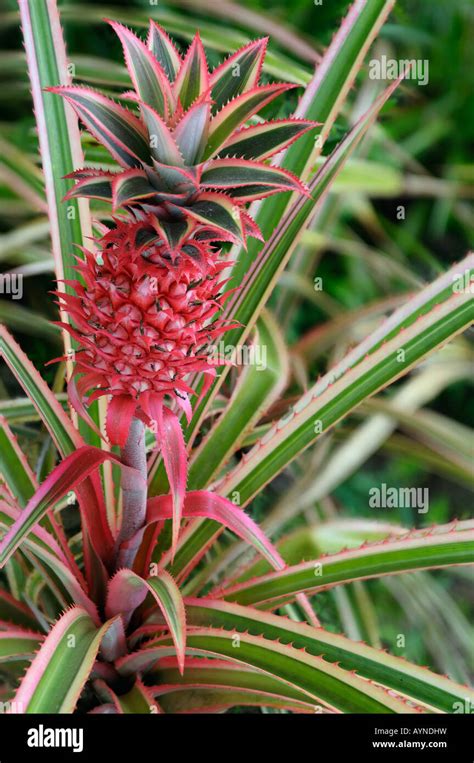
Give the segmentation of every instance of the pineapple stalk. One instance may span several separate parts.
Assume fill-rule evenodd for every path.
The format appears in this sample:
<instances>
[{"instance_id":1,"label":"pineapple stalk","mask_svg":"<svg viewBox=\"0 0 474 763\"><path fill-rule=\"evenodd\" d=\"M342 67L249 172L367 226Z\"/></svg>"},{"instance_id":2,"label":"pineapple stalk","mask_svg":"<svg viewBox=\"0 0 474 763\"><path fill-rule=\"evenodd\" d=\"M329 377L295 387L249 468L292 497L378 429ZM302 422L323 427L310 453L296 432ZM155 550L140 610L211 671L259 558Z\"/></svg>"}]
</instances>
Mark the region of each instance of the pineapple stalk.
<instances>
[{"instance_id":1,"label":"pineapple stalk","mask_svg":"<svg viewBox=\"0 0 474 763\"><path fill-rule=\"evenodd\" d=\"M129 433L125 446L121 450L121 459L124 464L137 470L137 474L132 477L126 472L122 471L122 489L123 501L121 529L118 538L117 568L124 567L131 568L138 548L138 544L127 545L133 537L144 525L146 514L147 488L147 469L145 443L145 424L139 419L134 417L131 422ZM124 548L119 548L124 544Z\"/></svg>"}]
</instances>

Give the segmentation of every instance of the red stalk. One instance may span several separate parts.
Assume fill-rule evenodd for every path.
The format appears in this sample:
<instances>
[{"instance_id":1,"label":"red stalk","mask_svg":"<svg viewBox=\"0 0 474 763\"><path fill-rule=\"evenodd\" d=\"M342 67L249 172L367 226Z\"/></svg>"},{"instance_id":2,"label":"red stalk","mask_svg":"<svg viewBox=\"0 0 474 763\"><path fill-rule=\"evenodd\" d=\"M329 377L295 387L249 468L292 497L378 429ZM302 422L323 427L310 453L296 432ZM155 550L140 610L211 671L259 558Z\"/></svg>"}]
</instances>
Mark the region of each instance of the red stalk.
<instances>
[{"instance_id":1,"label":"red stalk","mask_svg":"<svg viewBox=\"0 0 474 763\"><path fill-rule=\"evenodd\" d=\"M131 476L126 473L122 473L122 483L123 505L122 523L118 539L117 569L125 566L131 568L138 549L137 542L131 545L127 544L145 523L146 515L147 489L147 468L145 444L145 427L143 421L133 417L125 446L121 450L121 459L124 464L137 470L140 476Z\"/></svg>"}]
</instances>

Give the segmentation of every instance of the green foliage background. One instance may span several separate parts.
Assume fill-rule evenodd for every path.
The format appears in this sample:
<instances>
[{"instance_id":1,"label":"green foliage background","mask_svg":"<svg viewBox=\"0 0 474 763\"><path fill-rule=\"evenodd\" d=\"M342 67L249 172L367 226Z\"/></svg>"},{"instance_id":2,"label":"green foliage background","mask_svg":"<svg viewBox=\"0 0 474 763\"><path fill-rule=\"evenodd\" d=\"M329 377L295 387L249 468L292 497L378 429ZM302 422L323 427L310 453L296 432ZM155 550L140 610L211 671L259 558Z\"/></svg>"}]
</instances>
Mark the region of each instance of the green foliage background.
<instances>
[{"instance_id":1,"label":"green foliage background","mask_svg":"<svg viewBox=\"0 0 474 763\"><path fill-rule=\"evenodd\" d=\"M434 278L464 255L472 244L472 208L474 169L471 156L474 135L473 60L474 5L467 0L399 0L377 43L377 50L398 59L428 59L430 83L424 87L408 81L383 114L383 136L370 140L361 148L360 159L368 158L382 169L380 186L395 173L400 185L384 193L364 189L370 183L370 168L362 166L349 196L338 194L327 207L318 233L326 237L309 254L302 285L284 277L270 304L280 315L290 345L295 345L307 331L329 319L382 298L411 291ZM265 18L291 29L319 52L327 45L349 5L345 0L324 0L320 6L308 0L247 0L228 5L233 9L233 21L225 20L226 2L213 14L200 2L107 2L107 7L83 0L81 7L97 14L93 22L78 8L79 4L64 0L58 4L63 15L69 55L74 64L77 55L110 61L109 72L119 71L120 47L111 30L100 21L103 16L121 19L146 18L150 6L156 14L171 12L190 22L190 18L222 28L239 30L244 37L260 36L245 19L248 8ZM418 460L413 451L398 450L383 449L333 492L330 508L341 516L375 518L367 503L367 490L376 483L430 488L430 522L439 524L472 516L472 491ZM448 656L422 637L422 629L432 627L442 633L447 623L435 619L417 587L412 594L376 581L368 586L375 596L381 640L414 661L429 663L463 681L469 676L465 665L453 655ZM34 158L36 141L27 75L21 52L21 34L15 21L16 2L2 0L0 36L0 136ZM7 299L0 300L0 320L7 320L35 365L52 384L55 379L55 367L43 365L58 354L58 343L42 318L55 319L55 308L49 292L53 287L50 267L25 280L25 296L16 313L6 313ZM46 261L48 241L21 236L15 244L15 230L35 223L29 207L2 181L0 185L0 263L5 270ZM429 403L432 410L470 427L474 417L470 382L463 380L449 386ZM450 591L459 606L460 620L472 613L472 578L463 573L433 574L433 592ZM365 93L372 87L364 66L343 118L337 122L323 151L327 155L346 130ZM253 508L258 519L288 486L289 476L280 477ZM321 619L329 627L345 604L336 594L321 594ZM409 509L382 517L407 526L421 524L421 517ZM326 369L333 359L325 352L310 362L306 372L311 379ZM0 372L0 398L19 393L2 365ZM34 458L40 457L34 427L19 432ZM311 63L285 49L272 37L271 46L298 62L311 74ZM272 117L292 113L297 99L293 94ZM311 288L314 276L322 277L325 291L319 298ZM405 649L394 648L397 634L410 632ZM343 436L360 422L355 416L335 437ZM348 242L363 254L348 257ZM397 220L397 208L405 207L405 220ZM298 385L295 380L286 394L296 393ZM357 588L347 594L357 599Z\"/></svg>"}]
</instances>

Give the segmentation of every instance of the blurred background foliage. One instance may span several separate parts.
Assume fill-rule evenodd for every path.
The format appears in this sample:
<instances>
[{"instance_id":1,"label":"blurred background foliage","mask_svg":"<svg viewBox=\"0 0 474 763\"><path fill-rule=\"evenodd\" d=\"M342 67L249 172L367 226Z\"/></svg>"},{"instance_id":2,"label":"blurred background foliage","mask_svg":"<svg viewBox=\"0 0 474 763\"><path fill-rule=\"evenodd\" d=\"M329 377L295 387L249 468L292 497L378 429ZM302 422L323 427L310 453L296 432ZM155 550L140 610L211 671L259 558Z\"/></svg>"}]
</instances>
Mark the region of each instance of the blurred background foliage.
<instances>
[{"instance_id":1,"label":"blurred background foliage","mask_svg":"<svg viewBox=\"0 0 474 763\"><path fill-rule=\"evenodd\" d=\"M460 259L472 245L474 86L474 4L469 0L399 0L361 70L345 111L336 123L322 152L327 155L384 84L368 77L367 59L376 56L429 60L429 84L405 82L346 169L298 249L270 302L290 345L293 371L285 399L297 394L373 328L398 303ZM467 334L423 365L422 369L364 407L304 456L256 501L252 511L264 524L268 509L281 503L280 524L286 531L297 528L310 518L363 517L413 526L470 518L472 510L472 351ZM103 17L113 17L140 31L151 14L183 45L199 27L213 64L248 40L267 33L271 35L269 66L264 76L307 84L322 51L329 43L349 5L347 0L254 0L177 0L173 2L59 2L74 78L117 96L128 86L119 44ZM0 0L0 265L4 271L24 274L24 296L20 302L0 297L0 320L7 323L42 374L60 391L63 374L45 363L59 354L58 334L48 321L56 318L51 290L54 286L36 134L15 0ZM467 618L472 608L472 576L457 569L447 574L425 574L345 587L319 596L320 616L325 625L383 644L417 662L425 661L463 681L467 679L465 654L473 655ZM430 508L427 517L410 509L375 511L368 506L368 489L381 483L429 488ZM33 424L18 424L15 429L35 457L41 452L42 440ZM294 112L299 90L269 112L275 118ZM0 399L19 394L3 366L0 370ZM102 151L84 136L87 163L108 161ZM453 635L451 653L439 646L448 625ZM358 453L353 466L344 466L344 445ZM397 647L397 634L410 632L407 644ZM105 218L109 211L96 206L96 214ZM300 508L284 515L289 503Z\"/></svg>"}]
</instances>

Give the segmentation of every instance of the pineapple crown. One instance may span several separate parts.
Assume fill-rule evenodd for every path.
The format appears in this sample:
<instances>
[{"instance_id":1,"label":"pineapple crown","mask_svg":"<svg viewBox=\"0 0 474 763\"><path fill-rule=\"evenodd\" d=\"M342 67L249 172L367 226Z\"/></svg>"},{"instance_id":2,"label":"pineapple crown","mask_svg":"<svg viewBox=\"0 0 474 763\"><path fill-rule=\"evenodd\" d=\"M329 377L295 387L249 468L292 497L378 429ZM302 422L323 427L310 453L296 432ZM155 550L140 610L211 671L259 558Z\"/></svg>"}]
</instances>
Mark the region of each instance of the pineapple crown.
<instances>
[{"instance_id":1,"label":"pineapple crown","mask_svg":"<svg viewBox=\"0 0 474 763\"><path fill-rule=\"evenodd\" d=\"M93 89L79 86L62 86L49 89L66 98L91 134L106 148L122 169L118 173L96 169L79 169L67 176L78 181L65 198L82 196L111 201L114 209L124 208L139 218L152 214L161 222L167 237L176 243L184 236L189 237L189 224L198 224L198 235L214 230L214 239L245 243L247 235L258 236L258 229L245 210L246 203L283 191L309 192L295 175L265 162L318 123L292 118L244 125L272 100L295 85L278 83L258 85L268 38L258 39L239 50L210 73L203 46L198 32L183 58L165 31L151 20L146 44L121 23L109 21L122 43L126 63L134 88L121 96L134 106L134 113Z\"/></svg>"}]
</instances>

